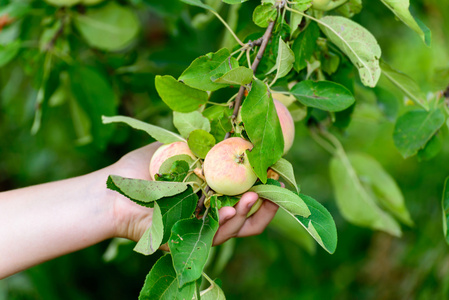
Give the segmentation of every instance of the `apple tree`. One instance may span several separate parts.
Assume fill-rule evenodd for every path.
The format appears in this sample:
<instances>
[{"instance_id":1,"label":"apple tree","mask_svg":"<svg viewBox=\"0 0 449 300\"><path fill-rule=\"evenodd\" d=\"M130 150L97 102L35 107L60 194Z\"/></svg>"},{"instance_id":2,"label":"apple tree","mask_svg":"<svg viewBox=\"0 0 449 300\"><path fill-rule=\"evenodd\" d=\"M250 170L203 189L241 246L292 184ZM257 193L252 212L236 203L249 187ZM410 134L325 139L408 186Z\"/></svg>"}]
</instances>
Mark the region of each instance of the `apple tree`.
<instances>
[{"instance_id":1,"label":"apple tree","mask_svg":"<svg viewBox=\"0 0 449 300\"><path fill-rule=\"evenodd\" d=\"M395 180L376 158L362 151L347 151L342 141L359 102L358 95L370 91L387 117L397 114L399 104L389 89L378 82L381 78L399 90L407 100L405 110L395 120L394 131L390 137L403 159L415 156L427 161L441 151L441 140L447 132L448 91L435 91L426 95L410 77L392 67L382 59L382 50L373 33L351 18L363 13L362 0L247 0L206 0L138 1L47 0L15 2L4 1L0 11L0 67L21 59L26 74L33 77L34 118L29 131L38 135L47 114L58 105L68 105L77 143L104 149L114 141L114 134L128 126L163 144L148 163L150 181L110 175L106 186L142 206L153 208L153 222L133 250L148 256L161 249L169 250L148 271L139 299L223 299L226 288L203 271L211 256L213 238L218 229L220 207L236 205L243 193L251 190L261 196L258 205L267 199L281 207L276 222L278 229L294 227L313 238L330 255L337 249L337 227L332 216L319 200L301 192L292 162L283 157L295 146L295 127L301 126L314 142L330 154L329 171L336 207L347 223L400 237L402 232L401 224L412 227L413 223L402 193ZM186 24L200 31L214 19L219 20L220 40L200 56L190 57L188 52L196 40L190 36L177 45L179 59L189 58L188 64L180 70L152 65L144 50L133 52L138 46L142 24L149 24L147 11L155 11L167 16L184 14L181 20L171 22L171 30L181 37ZM387 7L395 17L417 34L424 44L430 46L430 30L409 12L409 1L381 0L378 4ZM143 117L127 112L132 98L141 93L148 93L159 102L145 105L150 108ZM444 233L448 236L446 227L449 190L446 186L443 196ZM171 124L157 122L160 109L169 111ZM146 33L157 42L157 28L150 28ZM151 69L152 76L138 77L139 70ZM43 28L37 37L30 24L39 24ZM241 23L250 25L236 33ZM46 16L39 22L32 14ZM256 206L248 217L258 212Z\"/></svg>"}]
</instances>

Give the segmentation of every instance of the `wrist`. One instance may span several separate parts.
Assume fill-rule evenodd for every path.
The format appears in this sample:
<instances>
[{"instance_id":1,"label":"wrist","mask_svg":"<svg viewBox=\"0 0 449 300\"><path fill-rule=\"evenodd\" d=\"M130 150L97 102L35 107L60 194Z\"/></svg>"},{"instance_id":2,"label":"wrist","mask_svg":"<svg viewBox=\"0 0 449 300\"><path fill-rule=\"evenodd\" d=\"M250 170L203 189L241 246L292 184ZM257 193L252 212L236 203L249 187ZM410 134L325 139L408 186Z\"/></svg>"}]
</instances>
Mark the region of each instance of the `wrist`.
<instances>
[{"instance_id":1,"label":"wrist","mask_svg":"<svg viewBox=\"0 0 449 300\"><path fill-rule=\"evenodd\" d=\"M117 192L106 188L105 195L105 199L112 207L109 217L111 221L112 231L112 237L128 238L135 241L139 240L147 228L151 225L153 208L145 207L137 204L128 198ZM149 179L142 176L136 175L134 169L129 167L123 159L106 168L105 171L107 174L105 178L105 187L107 178L110 175L117 175L128 178Z\"/></svg>"}]
</instances>

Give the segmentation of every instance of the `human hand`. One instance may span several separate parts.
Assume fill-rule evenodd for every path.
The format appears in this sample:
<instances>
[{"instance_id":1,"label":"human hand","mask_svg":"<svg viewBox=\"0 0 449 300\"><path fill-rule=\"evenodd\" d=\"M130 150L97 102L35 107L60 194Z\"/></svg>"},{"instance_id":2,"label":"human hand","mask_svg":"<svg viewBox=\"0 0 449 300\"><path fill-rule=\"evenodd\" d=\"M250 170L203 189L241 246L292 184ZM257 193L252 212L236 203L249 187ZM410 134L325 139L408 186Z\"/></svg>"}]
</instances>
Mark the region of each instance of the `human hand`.
<instances>
[{"instance_id":1,"label":"human hand","mask_svg":"<svg viewBox=\"0 0 449 300\"><path fill-rule=\"evenodd\" d=\"M265 229L276 213L278 206L266 199L255 214L248 218L247 215L251 208L258 199L258 195L253 192L248 192L243 195L238 203L235 207L224 207L219 210L219 228L214 238L214 245L218 245L223 243L229 239L235 237L243 237L260 234ZM152 209L141 206L121 195L115 192L114 212L115 228L115 236L127 238L138 241L147 228L151 225ZM160 145L160 143L152 143L127 154L111 167L115 174L125 177L150 180L148 168L150 159L156 150ZM163 246L162 249L167 250Z\"/></svg>"}]
</instances>

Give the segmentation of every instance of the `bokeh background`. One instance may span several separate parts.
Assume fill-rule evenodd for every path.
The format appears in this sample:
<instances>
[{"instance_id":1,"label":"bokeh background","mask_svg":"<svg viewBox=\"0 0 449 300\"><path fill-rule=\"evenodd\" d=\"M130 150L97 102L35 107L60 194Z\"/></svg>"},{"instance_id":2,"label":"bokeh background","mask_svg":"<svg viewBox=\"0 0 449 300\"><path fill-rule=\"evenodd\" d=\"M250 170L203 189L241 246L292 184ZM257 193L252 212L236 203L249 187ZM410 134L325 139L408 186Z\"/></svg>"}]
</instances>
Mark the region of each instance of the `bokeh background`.
<instances>
[{"instance_id":1,"label":"bokeh background","mask_svg":"<svg viewBox=\"0 0 449 300\"><path fill-rule=\"evenodd\" d=\"M443 237L441 199L444 180L449 174L449 141L442 138L442 151L435 157L426 161L415 157L404 160L394 146L392 138L394 120L406 101L401 93L382 79L381 83L400 99L397 113L385 118L371 91L357 84L356 91L357 103L351 123L344 133L342 141L347 150L363 150L375 157L396 180L404 195L407 206L415 223L413 227L403 227L403 237L399 238L353 225L344 220L337 209L329 176L330 155L311 140L305 123L297 122L295 144L286 157L292 162L303 193L313 196L329 210L336 221L339 240L335 254L329 255L307 236L300 233L293 239L271 226L259 236L236 240L215 249L214 259L208 268L212 276L221 278L227 299L449 299L449 247ZM120 125L103 140L92 142L86 118L73 104L73 95L64 91L64 58L58 57L53 63L46 90L56 90L62 86L58 95L45 100L41 126L37 133L31 133L36 111L36 99L42 84L45 57L39 43L44 31L51 27L60 14L57 8L42 1L22 1L32 9L32 13L0 30L0 45L6 45L19 36L24 41L16 58L0 68L0 191L8 190L84 174L111 164L128 152L153 141L146 134ZM154 87L154 77L158 74L180 75L195 57L219 49L227 40L224 28L215 18L199 9L188 7L176 0L124 0L117 2L134 10L139 17L140 29L135 41L122 51L112 52L92 49L86 45L76 28L72 26L61 35L70 46L69 56L78 64L93 66L109 82L116 96L116 112L174 130L169 110L158 97ZM147 273L161 253L146 257L132 251L134 244L115 239L47 262L0 281L0 300L37 299L136 299ZM380 1L363 1L364 10L353 18L372 32L381 46L383 60L413 78L426 93L444 90L449 83L449 1L412 0L412 11L432 30L432 46L427 48L416 34L399 21ZM243 37L257 28L251 22L251 14L258 1L250 1L239 7L236 32ZM224 17L237 16L236 11L223 4L219 11ZM0 0L0 11L12 1ZM84 10L83 5L72 10ZM219 259L230 260L226 265Z\"/></svg>"}]
</instances>

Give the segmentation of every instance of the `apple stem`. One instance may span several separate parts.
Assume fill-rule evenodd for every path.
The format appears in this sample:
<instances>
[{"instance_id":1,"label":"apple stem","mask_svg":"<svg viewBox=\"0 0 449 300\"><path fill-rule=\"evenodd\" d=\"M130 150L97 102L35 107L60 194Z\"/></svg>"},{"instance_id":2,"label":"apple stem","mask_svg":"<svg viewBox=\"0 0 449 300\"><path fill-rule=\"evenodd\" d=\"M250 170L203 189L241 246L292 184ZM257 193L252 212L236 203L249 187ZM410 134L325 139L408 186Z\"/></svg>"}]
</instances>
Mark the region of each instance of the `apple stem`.
<instances>
[{"instance_id":1,"label":"apple stem","mask_svg":"<svg viewBox=\"0 0 449 300\"><path fill-rule=\"evenodd\" d=\"M273 28L274 30L275 21L271 21L268 26L262 38L262 41L256 57L251 66L254 75L256 71L262 58L272 34ZM234 122L239 112L240 107L242 103L245 92L245 86L240 86L237 96L234 102L234 108L233 113L231 117L231 121ZM231 136L231 132L226 132L225 139L229 138Z\"/></svg>"}]
</instances>

